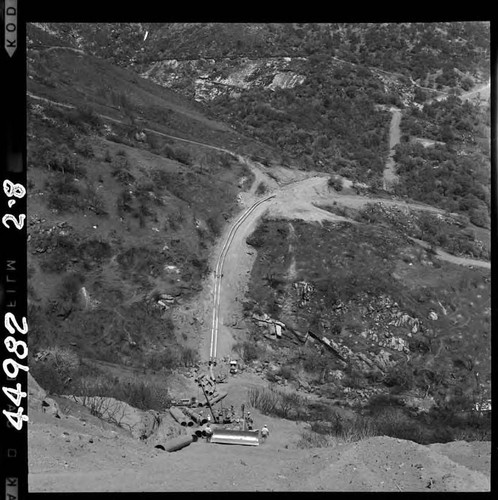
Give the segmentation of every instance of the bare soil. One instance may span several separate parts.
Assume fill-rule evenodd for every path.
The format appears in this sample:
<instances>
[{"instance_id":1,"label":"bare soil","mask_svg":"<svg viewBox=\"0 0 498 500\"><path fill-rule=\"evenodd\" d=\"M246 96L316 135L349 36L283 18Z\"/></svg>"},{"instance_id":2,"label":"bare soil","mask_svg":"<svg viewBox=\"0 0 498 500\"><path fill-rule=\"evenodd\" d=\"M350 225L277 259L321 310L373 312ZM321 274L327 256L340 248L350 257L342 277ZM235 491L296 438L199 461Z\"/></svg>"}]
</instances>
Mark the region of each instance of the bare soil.
<instances>
[{"instance_id":1,"label":"bare soil","mask_svg":"<svg viewBox=\"0 0 498 500\"><path fill-rule=\"evenodd\" d=\"M487 442L460 442L423 446L407 441L385 437L377 437L354 443L338 442L327 448L297 449L299 434L306 428L306 424L264 417L253 411L256 427L266 423L272 433L266 442L256 447L209 444L202 439L175 453L168 453L136 440L121 429L102 422L73 408L59 419L38 410L30 410L29 443L29 492L130 492L153 491L419 491L490 491L490 456L491 444Z\"/></svg>"}]
</instances>

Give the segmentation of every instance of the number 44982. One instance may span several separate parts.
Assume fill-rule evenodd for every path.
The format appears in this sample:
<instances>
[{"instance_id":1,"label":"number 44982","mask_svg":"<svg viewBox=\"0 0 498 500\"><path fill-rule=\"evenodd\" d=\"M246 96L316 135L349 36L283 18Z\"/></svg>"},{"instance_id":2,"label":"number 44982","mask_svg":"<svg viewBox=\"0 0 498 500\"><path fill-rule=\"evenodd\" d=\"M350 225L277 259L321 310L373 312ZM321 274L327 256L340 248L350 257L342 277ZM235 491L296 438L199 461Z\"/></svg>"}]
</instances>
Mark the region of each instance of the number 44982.
<instances>
[{"instance_id":1,"label":"number 44982","mask_svg":"<svg viewBox=\"0 0 498 500\"><path fill-rule=\"evenodd\" d=\"M17 383L15 388L9 387L1 387L4 393L13 403L18 408L17 412L3 410L2 412L7 418L14 428L18 430L22 429L23 422L28 420L28 416L23 414L25 409L21 406L22 398L26 397L27 393L21 390L21 384ZM28 354L28 348L26 342L21 340L17 340L12 335L5 338L4 343L8 352L13 353L21 360L26 358ZM22 328L17 322L12 313L6 313L4 320L4 327L12 334L18 332L25 335L28 331L26 318L22 317ZM28 371L30 367L19 363L15 360L10 358L3 361L2 366L5 374L11 379L15 379L19 373L19 370Z\"/></svg>"}]
</instances>

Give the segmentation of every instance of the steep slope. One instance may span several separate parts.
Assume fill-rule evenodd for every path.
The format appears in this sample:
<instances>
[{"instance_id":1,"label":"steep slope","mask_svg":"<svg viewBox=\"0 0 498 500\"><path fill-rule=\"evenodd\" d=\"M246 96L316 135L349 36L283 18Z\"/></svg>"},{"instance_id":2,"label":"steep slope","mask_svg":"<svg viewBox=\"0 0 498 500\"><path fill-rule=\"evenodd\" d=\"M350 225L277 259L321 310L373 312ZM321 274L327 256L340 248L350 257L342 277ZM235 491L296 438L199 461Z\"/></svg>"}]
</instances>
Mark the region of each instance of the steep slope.
<instances>
[{"instance_id":1,"label":"steep slope","mask_svg":"<svg viewBox=\"0 0 498 500\"><path fill-rule=\"evenodd\" d=\"M264 418L272 432L268 441L257 447L229 446L209 444L201 440L176 453L167 453L131 439L123 429L100 422L96 418L75 409L75 405L58 419L34 408L30 413L29 437L34 446L29 458L29 489L31 493L54 492L85 492L204 491L415 491L464 492L490 491L490 443L451 443L444 445L421 446L409 441L384 437L377 437L353 443L337 442L333 447L304 449L298 447L299 434L305 426L288 421ZM255 412L257 423L262 422L262 416Z\"/></svg>"},{"instance_id":2,"label":"steep slope","mask_svg":"<svg viewBox=\"0 0 498 500\"><path fill-rule=\"evenodd\" d=\"M373 33L382 34L387 27L333 27L309 25L188 25L46 25L29 26L28 138L29 182L29 293L32 371L49 393L119 399L141 410L164 412L174 398L196 395L193 368L207 359L215 283L219 283L219 370L227 370L221 358L239 357L241 372L226 385L230 393L224 404L248 404L258 421L269 420L275 446L243 451L191 446L175 461L125 439L105 452L106 473L83 461L85 433L77 423L78 442L57 450L62 460L43 470L43 455L32 455L37 490L84 489L93 474L95 489L150 489L253 489L294 489L477 490L489 488L489 481L431 450L426 474L419 473L419 459L428 448L383 437L348 447L343 459L328 449L321 458L336 461L330 470L301 448L330 445L339 437L392 436L423 444L461 439L490 439L490 418L480 410L490 397L490 333L489 250L480 240L489 240L486 215L489 207L486 106L456 98L433 100L417 93L421 82L443 91L466 86L463 75L447 80L409 82L409 74L385 73L388 60L373 69L364 50ZM437 25L439 35L429 45L438 57L449 52L456 67L470 55L479 55L469 69L476 81L485 77L486 49L480 50L485 30ZM393 196L380 188L390 146L387 136L393 103L401 109L402 140L390 165L400 180ZM414 468L403 483L375 467L388 455L409 456ZM275 195L240 225L219 276L212 275L241 214L269 195ZM42 416L30 439L48 449L60 427ZM125 474L106 462L118 447L131 450L134 462L118 461ZM392 30L401 55L414 48L400 30ZM461 36L467 50L460 60L449 39ZM257 391L270 391L276 402L270 410L262 404ZM449 183L455 170L472 197ZM74 470L61 474L67 455L75 457ZM409 36L424 38L430 27L414 27ZM437 60L428 59L426 80L438 69ZM213 456L221 466L220 476L209 474ZM164 467L178 472L178 478L164 481ZM417 140L432 141L433 148L416 147ZM407 195L440 207L408 202ZM438 199L426 187L434 185L442 191ZM358 463L359 474L349 474L351 463ZM201 39L204 59L194 54ZM460 214L472 215L479 230ZM147 80L129 70L134 66ZM460 446L453 457L465 455ZM73 406L68 413L86 411Z\"/></svg>"},{"instance_id":3,"label":"steep slope","mask_svg":"<svg viewBox=\"0 0 498 500\"><path fill-rule=\"evenodd\" d=\"M252 185L252 173L233 155L223 152L226 146L256 151L265 149L204 114L202 107L129 72L76 50L55 46L49 50L30 49L28 70L29 304L32 325L32 355L41 357L52 348L63 349L54 359L70 350L79 357L154 370L188 367L197 361L197 340L186 331L176 331L170 308L193 296L210 270L208 261L213 246L227 220L238 211L238 196ZM90 376L92 388L101 387L98 377L112 377L106 367L93 371L85 363L61 375L58 364L33 361L33 369L51 392L81 388L83 378ZM162 405L168 391L162 379L157 388L160 394L152 404ZM33 37L45 32L31 26Z\"/></svg>"}]
</instances>

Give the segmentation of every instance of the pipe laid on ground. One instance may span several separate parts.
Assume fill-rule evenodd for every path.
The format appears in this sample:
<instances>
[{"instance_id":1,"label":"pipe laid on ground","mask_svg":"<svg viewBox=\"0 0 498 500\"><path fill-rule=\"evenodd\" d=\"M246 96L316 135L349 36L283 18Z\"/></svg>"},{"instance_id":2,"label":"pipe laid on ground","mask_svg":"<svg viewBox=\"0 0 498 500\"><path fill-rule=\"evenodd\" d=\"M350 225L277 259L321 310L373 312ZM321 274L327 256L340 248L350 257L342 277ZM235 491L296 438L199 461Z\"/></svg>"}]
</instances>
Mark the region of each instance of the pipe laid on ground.
<instances>
[{"instance_id":1,"label":"pipe laid on ground","mask_svg":"<svg viewBox=\"0 0 498 500\"><path fill-rule=\"evenodd\" d=\"M204 436L203 432L204 431L200 429L196 429L194 434L199 438Z\"/></svg>"},{"instance_id":2,"label":"pipe laid on ground","mask_svg":"<svg viewBox=\"0 0 498 500\"><path fill-rule=\"evenodd\" d=\"M193 435L182 435L184 436L179 436L168 441L163 445L165 451L170 452L177 451L191 444L194 440Z\"/></svg>"},{"instance_id":3,"label":"pipe laid on ground","mask_svg":"<svg viewBox=\"0 0 498 500\"><path fill-rule=\"evenodd\" d=\"M184 414L180 409L175 407L171 407L169 411L170 411L170 413L173 417L179 424L183 426L187 426L188 422Z\"/></svg>"},{"instance_id":4,"label":"pipe laid on ground","mask_svg":"<svg viewBox=\"0 0 498 500\"><path fill-rule=\"evenodd\" d=\"M212 405L220 401L227 396L228 393L226 392L220 392L218 395L209 401L211 405Z\"/></svg>"},{"instance_id":5,"label":"pipe laid on ground","mask_svg":"<svg viewBox=\"0 0 498 500\"><path fill-rule=\"evenodd\" d=\"M189 408L185 408L184 407L183 412L187 415L198 424L200 425L204 425L208 420L204 417L200 415L196 412Z\"/></svg>"},{"instance_id":6,"label":"pipe laid on ground","mask_svg":"<svg viewBox=\"0 0 498 500\"><path fill-rule=\"evenodd\" d=\"M221 429L214 429L211 438L210 442L214 444L231 444L235 445L258 446L259 444L259 430L247 431L239 431L220 428Z\"/></svg>"}]
</instances>

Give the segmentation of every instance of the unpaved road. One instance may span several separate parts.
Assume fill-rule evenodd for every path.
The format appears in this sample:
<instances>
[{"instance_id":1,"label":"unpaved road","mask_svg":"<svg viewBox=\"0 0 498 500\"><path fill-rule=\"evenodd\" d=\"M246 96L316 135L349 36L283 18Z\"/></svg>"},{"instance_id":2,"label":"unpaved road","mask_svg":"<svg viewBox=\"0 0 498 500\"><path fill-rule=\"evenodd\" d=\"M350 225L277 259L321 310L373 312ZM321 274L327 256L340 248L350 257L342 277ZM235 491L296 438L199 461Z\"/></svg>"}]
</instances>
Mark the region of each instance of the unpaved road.
<instances>
[{"instance_id":1,"label":"unpaved road","mask_svg":"<svg viewBox=\"0 0 498 500\"><path fill-rule=\"evenodd\" d=\"M383 174L383 186L384 190L389 191L392 189L393 183L397 181L398 177L395 172L395 162L393 158L395 153L394 147L400 142L400 123L402 114L400 109L393 107L391 108L392 118L390 123L389 140L389 147L390 151Z\"/></svg>"}]
</instances>

